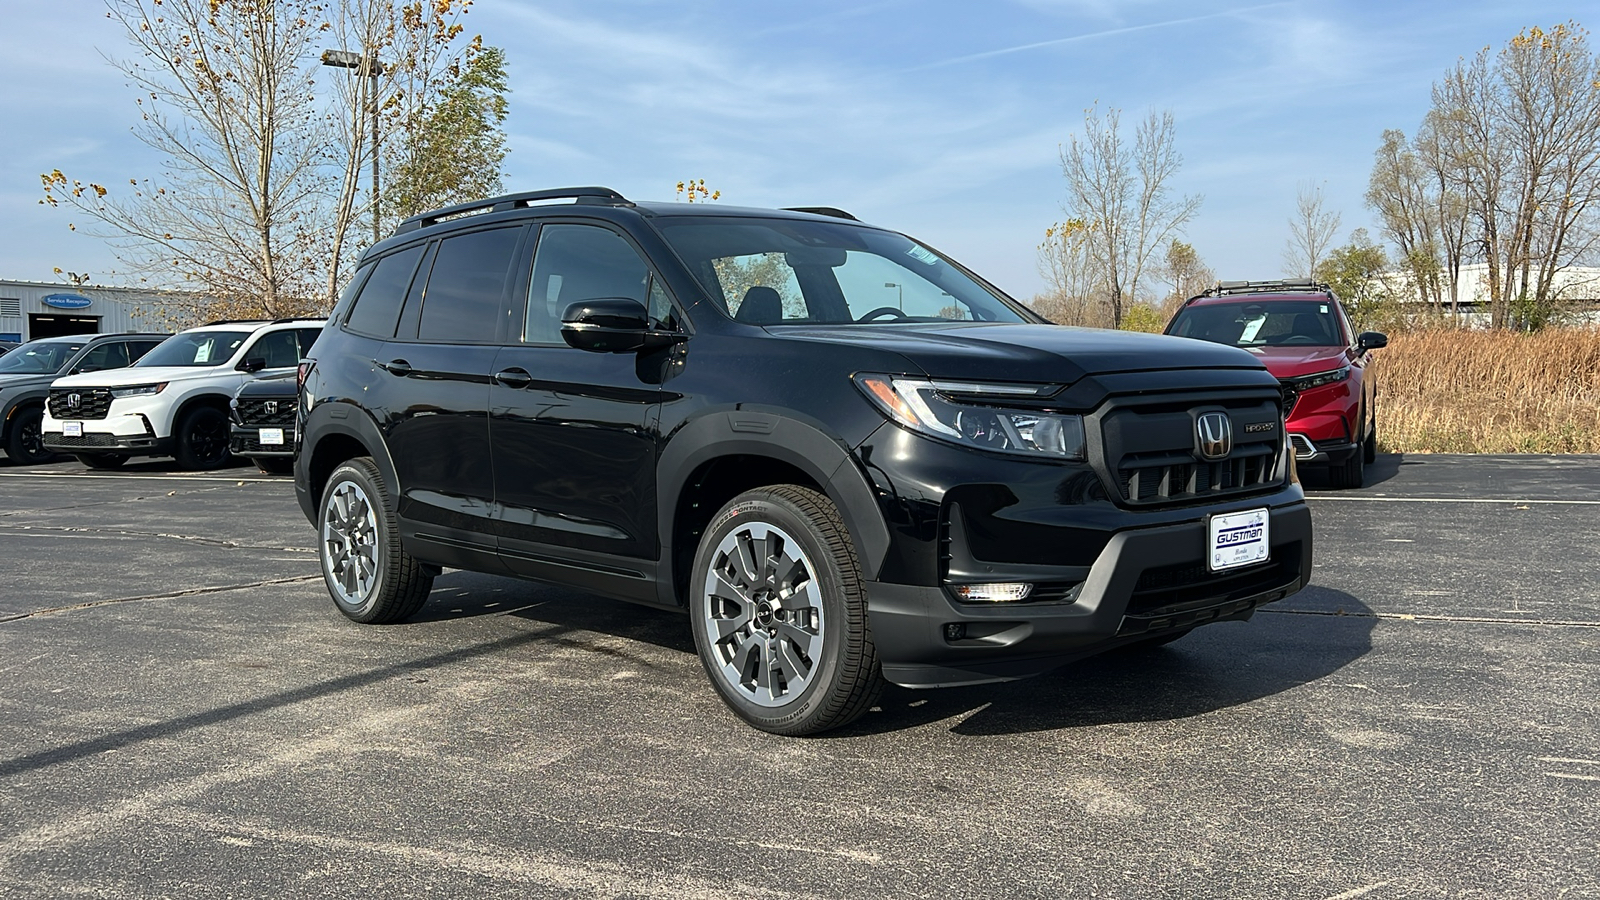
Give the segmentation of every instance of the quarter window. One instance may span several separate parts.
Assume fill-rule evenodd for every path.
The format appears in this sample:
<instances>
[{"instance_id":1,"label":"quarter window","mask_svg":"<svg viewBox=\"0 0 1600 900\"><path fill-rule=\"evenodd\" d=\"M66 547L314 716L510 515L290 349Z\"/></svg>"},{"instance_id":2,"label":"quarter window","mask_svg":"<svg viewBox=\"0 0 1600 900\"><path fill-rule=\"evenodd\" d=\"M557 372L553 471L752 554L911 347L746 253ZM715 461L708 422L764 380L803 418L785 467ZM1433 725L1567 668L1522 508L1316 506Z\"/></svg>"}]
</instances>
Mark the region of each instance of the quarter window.
<instances>
[{"instance_id":1,"label":"quarter window","mask_svg":"<svg viewBox=\"0 0 1600 900\"><path fill-rule=\"evenodd\" d=\"M499 320L517 246L523 229L516 227L478 231L446 239L441 242L424 294L418 337L426 341L459 342L487 342L496 340Z\"/></svg>"},{"instance_id":2,"label":"quarter window","mask_svg":"<svg viewBox=\"0 0 1600 900\"><path fill-rule=\"evenodd\" d=\"M529 343L562 343L560 332L562 315L571 304L598 299L632 299L644 306L657 307L667 303L664 292L654 303L648 299L649 268L637 251L620 235L602 227L570 224L556 224L543 226L536 253L526 310L524 340Z\"/></svg>"},{"instance_id":3,"label":"quarter window","mask_svg":"<svg viewBox=\"0 0 1600 900\"><path fill-rule=\"evenodd\" d=\"M380 260L362 288L347 322L349 330L369 336L388 339L394 336L402 304L424 249L420 244L389 255Z\"/></svg>"}]
</instances>

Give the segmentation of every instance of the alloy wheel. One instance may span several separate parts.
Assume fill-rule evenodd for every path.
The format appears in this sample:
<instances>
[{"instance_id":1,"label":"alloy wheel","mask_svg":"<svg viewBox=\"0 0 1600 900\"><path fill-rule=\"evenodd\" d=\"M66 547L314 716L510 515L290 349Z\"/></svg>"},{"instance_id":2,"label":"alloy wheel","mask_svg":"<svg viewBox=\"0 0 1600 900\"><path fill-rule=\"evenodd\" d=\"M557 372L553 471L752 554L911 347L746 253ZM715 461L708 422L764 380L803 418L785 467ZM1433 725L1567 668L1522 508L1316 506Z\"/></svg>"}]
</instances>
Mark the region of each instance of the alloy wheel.
<instances>
[{"instance_id":1,"label":"alloy wheel","mask_svg":"<svg viewBox=\"0 0 1600 900\"><path fill-rule=\"evenodd\" d=\"M799 543L783 530L764 522L749 522L726 535L714 551L705 581L706 591L700 605L718 674L743 698L760 706L775 707L792 701L810 684L821 659L824 640L823 602L813 566Z\"/></svg>"},{"instance_id":2,"label":"alloy wheel","mask_svg":"<svg viewBox=\"0 0 1600 900\"><path fill-rule=\"evenodd\" d=\"M342 602L351 606L362 606L370 596L378 574L378 540L376 515L369 498L359 485L350 481L342 481L328 493L323 517L322 550L324 571L329 575L329 584L337 593Z\"/></svg>"}]
</instances>

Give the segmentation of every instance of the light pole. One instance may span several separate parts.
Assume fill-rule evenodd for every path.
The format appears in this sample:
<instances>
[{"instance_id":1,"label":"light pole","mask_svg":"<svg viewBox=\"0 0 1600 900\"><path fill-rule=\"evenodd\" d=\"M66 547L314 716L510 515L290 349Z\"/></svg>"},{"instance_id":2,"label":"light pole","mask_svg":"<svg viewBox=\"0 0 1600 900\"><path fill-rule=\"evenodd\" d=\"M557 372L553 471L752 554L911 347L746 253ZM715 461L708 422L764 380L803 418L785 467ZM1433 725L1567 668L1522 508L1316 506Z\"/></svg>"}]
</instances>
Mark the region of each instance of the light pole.
<instances>
[{"instance_id":1,"label":"light pole","mask_svg":"<svg viewBox=\"0 0 1600 900\"><path fill-rule=\"evenodd\" d=\"M385 72L384 64L374 57L343 50L325 50L321 56L322 65L351 69L358 77L367 76L372 79L365 94L365 98L372 111L372 213L374 244L381 240L380 225L379 158L380 124L379 109L377 101L377 78Z\"/></svg>"},{"instance_id":2,"label":"light pole","mask_svg":"<svg viewBox=\"0 0 1600 900\"><path fill-rule=\"evenodd\" d=\"M897 283L889 282L884 284L884 288L897 288L897 306L903 313L903 284Z\"/></svg>"}]
</instances>

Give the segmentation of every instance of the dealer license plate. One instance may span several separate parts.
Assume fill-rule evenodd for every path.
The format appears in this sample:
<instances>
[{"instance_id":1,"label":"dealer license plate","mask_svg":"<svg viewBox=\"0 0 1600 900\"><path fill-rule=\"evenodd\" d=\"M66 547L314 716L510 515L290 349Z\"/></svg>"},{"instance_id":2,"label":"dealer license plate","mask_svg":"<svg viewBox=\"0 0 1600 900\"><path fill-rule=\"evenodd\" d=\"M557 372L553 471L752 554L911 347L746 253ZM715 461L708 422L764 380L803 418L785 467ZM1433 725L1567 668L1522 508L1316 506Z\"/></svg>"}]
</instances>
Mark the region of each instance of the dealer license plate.
<instances>
[{"instance_id":1,"label":"dealer license plate","mask_svg":"<svg viewBox=\"0 0 1600 900\"><path fill-rule=\"evenodd\" d=\"M81 437L83 433L83 422L76 422L68 421L63 423L63 437Z\"/></svg>"},{"instance_id":2,"label":"dealer license plate","mask_svg":"<svg viewBox=\"0 0 1600 900\"><path fill-rule=\"evenodd\" d=\"M263 445L283 445L285 442L284 429L280 428L261 428L259 431L259 442Z\"/></svg>"},{"instance_id":3,"label":"dealer license plate","mask_svg":"<svg viewBox=\"0 0 1600 900\"><path fill-rule=\"evenodd\" d=\"M1265 561L1269 558L1269 511L1263 508L1230 514L1212 516L1209 521L1208 567L1212 572L1245 566Z\"/></svg>"}]
</instances>

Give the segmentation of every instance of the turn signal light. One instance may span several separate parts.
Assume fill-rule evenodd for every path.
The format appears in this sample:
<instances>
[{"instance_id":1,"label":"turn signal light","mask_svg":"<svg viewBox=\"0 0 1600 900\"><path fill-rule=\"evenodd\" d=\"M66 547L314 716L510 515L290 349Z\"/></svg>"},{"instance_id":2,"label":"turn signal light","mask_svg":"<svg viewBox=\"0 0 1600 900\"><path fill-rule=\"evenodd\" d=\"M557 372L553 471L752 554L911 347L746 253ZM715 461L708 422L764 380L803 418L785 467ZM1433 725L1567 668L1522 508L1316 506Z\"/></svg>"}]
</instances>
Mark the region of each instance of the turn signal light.
<instances>
[{"instance_id":1,"label":"turn signal light","mask_svg":"<svg viewBox=\"0 0 1600 900\"><path fill-rule=\"evenodd\" d=\"M969 602L1017 602L1025 600L1031 595L1033 585L1029 583L994 583L992 584L974 584L956 585L952 589L959 599Z\"/></svg>"}]
</instances>

